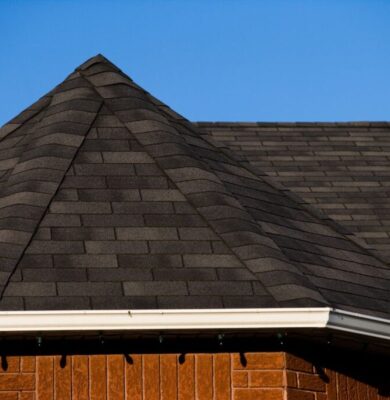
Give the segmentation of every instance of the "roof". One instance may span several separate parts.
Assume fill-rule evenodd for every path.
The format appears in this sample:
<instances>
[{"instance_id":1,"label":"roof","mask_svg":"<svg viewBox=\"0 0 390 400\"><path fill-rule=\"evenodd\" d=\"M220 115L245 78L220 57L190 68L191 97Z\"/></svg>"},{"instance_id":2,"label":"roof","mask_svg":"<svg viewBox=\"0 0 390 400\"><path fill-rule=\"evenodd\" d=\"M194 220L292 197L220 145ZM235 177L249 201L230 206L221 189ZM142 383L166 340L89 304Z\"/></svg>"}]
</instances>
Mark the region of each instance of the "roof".
<instances>
[{"instance_id":1,"label":"roof","mask_svg":"<svg viewBox=\"0 0 390 400\"><path fill-rule=\"evenodd\" d=\"M356 237L361 239L362 244L390 263L390 123L386 122L320 123L213 123L205 122L197 124L216 140L224 144L256 168L298 195L307 203L320 210L333 220L340 224Z\"/></svg>"},{"instance_id":2,"label":"roof","mask_svg":"<svg viewBox=\"0 0 390 400\"><path fill-rule=\"evenodd\" d=\"M363 246L339 224L310 207L274 179L249 163L149 94L102 56L98 55L82 65L56 88L3 127L0 133L0 248L1 310L155 309L206 308L331 307L388 318L390 314L390 270L387 264Z\"/></svg>"}]
</instances>

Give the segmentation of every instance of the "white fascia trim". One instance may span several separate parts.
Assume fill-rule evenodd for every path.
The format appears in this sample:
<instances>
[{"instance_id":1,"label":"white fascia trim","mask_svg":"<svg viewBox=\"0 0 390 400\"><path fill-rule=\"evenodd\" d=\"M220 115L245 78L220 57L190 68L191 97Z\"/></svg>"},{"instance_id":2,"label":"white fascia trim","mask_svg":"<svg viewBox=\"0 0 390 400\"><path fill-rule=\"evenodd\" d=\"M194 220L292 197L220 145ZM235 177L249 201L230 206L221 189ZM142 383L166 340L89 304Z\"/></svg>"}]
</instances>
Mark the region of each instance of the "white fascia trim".
<instances>
[{"instance_id":1,"label":"white fascia trim","mask_svg":"<svg viewBox=\"0 0 390 400\"><path fill-rule=\"evenodd\" d=\"M390 340L390 320L372 317L360 314L324 307L322 308L283 308L237 309L199 309L177 310L86 310L64 311L10 311L0 312L0 332L60 332L101 331L154 331L205 330L226 329L238 330L295 329L309 329L313 328L338 330L347 332Z\"/></svg>"},{"instance_id":2,"label":"white fascia trim","mask_svg":"<svg viewBox=\"0 0 390 400\"><path fill-rule=\"evenodd\" d=\"M327 322L330 308L279 308L277 309L195 309L179 310L175 309L165 310L93 310L71 311L36 311L0 312L0 332L57 331L110 331L121 330L138 331L157 330L161 331L168 330L201 330L224 329L262 329L287 328L324 328Z\"/></svg>"},{"instance_id":3,"label":"white fascia trim","mask_svg":"<svg viewBox=\"0 0 390 400\"><path fill-rule=\"evenodd\" d=\"M327 325L326 328L342 331L379 338L382 339L390 340L390 320L376 317L368 316L363 314L345 311L336 309L332 309L329 314Z\"/></svg>"}]
</instances>

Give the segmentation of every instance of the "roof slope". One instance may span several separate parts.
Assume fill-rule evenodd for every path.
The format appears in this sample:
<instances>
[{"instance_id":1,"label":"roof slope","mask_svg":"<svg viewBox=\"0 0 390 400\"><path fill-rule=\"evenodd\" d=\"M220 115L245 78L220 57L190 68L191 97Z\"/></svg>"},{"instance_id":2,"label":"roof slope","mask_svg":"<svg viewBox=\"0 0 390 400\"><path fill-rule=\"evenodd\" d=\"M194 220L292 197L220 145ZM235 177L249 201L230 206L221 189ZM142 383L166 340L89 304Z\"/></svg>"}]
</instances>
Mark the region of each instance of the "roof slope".
<instances>
[{"instance_id":1,"label":"roof slope","mask_svg":"<svg viewBox=\"0 0 390 400\"><path fill-rule=\"evenodd\" d=\"M196 124L218 141L224 144L246 160L254 167L266 173L285 187L299 195L303 200L317 208L346 228L364 242L365 246L390 263L390 124L386 122L320 123L212 123L205 122Z\"/></svg>"},{"instance_id":2,"label":"roof slope","mask_svg":"<svg viewBox=\"0 0 390 400\"><path fill-rule=\"evenodd\" d=\"M389 317L390 268L354 242L332 221L307 210L289 193L247 163L240 162L235 155L198 131L196 127L150 95L100 55L86 62L55 89L2 129L0 147L2 172L0 186L0 243L2 291L1 309L209 308L320 306L330 306Z\"/></svg>"}]
</instances>

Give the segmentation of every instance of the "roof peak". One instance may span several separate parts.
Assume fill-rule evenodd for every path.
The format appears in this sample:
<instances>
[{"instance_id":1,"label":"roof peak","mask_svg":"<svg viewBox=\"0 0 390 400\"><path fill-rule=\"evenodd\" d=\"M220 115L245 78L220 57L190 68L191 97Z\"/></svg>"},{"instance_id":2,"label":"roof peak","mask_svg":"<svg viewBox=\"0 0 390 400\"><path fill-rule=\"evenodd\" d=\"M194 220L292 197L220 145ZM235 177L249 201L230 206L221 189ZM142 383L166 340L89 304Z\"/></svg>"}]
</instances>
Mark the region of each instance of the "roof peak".
<instances>
[{"instance_id":1,"label":"roof peak","mask_svg":"<svg viewBox=\"0 0 390 400\"><path fill-rule=\"evenodd\" d=\"M0 189L0 223L4 212L0 252L7 269L4 295L0 307L46 308L157 308L248 307L342 305L358 310L366 308L365 298L373 299L368 308L385 313L389 308L382 290L365 287L364 300L354 302L357 288L350 284L351 296L342 297L333 287L357 277L364 264L375 274L390 279L390 273L384 265L307 211L290 197L203 135L188 121L180 117L137 85L101 54L89 59L45 98L45 102L26 119L17 120L19 126L0 143L7 151ZM351 269L346 276L337 271L346 265ZM41 298L31 295L38 290ZM34 265L38 262L41 275Z\"/></svg>"},{"instance_id":2,"label":"roof peak","mask_svg":"<svg viewBox=\"0 0 390 400\"><path fill-rule=\"evenodd\" d=\"M76 68L75 71L84 71L91 67L92 65L100 63L106 64L108 65L117 71L121 72L119 68L111 61L101 53L98 53L98 54L88 59Z\"/></svg>"}]
</instances>

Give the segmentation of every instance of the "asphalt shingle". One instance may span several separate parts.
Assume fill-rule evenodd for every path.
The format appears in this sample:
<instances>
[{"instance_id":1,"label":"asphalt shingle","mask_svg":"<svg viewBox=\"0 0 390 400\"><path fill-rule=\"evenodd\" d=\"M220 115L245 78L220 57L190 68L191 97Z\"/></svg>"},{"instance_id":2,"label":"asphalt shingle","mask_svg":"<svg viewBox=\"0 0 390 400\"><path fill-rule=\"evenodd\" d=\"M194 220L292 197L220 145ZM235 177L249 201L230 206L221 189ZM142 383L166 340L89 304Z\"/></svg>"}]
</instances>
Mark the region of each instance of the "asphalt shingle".
<instances>
[{"instance_id":1,"label":"asphalt shingle","mask_svg":"<svg viewBox=\"0 0 390 400\"><path fill-rule=\"evenodd\" d=\"M297 126L244 125L234 130L234 125L202 125L209 133L203 132L144 91L101 55L85 63L52 92L1 129L0 138L0 283L2 290L0 309L48 309L286 307L331 306L389 317L390 271L388 265L364 248L335 221L347 221L369 245L387 244L387 207L383 207L386 197L386 144L371 146L368 136L383 143L387 140L381 133L386 127L343 130L323 126L309 127L312 135ZM325 214L306 206L307 198ZM378 193L374 207L366 199ZM368 225L377 221L372 216L381 216L381 224ZM286 187L298 193L295 197Z\"/></svg>"}]
</instances>

